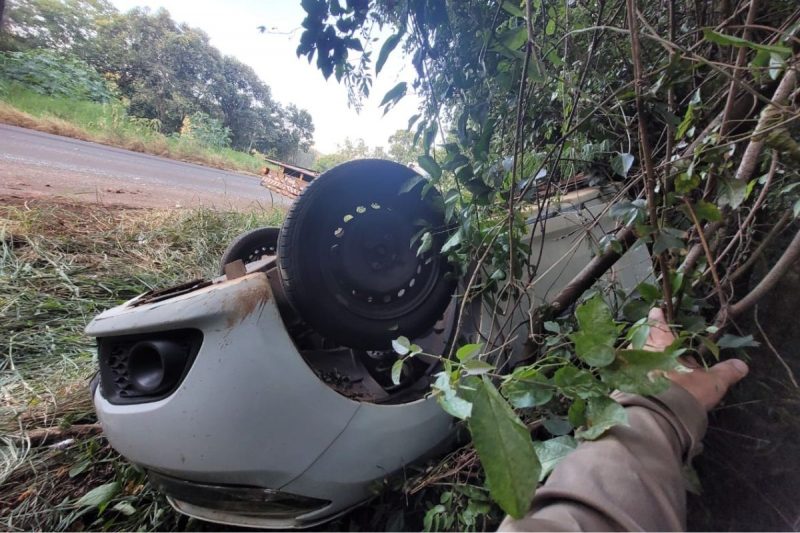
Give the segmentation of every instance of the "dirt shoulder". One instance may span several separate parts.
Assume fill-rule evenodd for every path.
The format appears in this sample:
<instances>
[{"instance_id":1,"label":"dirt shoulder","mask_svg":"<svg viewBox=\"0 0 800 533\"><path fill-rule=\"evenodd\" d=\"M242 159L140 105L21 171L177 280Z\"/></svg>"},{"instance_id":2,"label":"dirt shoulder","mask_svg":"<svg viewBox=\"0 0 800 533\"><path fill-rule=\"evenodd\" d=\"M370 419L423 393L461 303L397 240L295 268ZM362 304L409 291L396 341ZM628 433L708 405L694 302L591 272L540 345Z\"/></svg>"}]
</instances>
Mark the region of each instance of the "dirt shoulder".
<instances>
[{"instance_id":1,"label":"dirt shoulder","mask_svg":"<svg viewBox=\"0 0 800 533\"><path fill-rule=\"evenodd\" d=\"M105 177L100 175L90 176L80 172L55 172L46 168L32 168L28 165L10 162L6 162L0 169L0 199L20 200L52 198L70 202L137 207L170 208L197 207L203 206L223 210L245 210L270 206L269 194L266 190L263 201L245 199L233 196L223 197L212 193L160 186L156 188L147 184L133 185L122 183L118 179Z\"/></svg>"}]
</instances>

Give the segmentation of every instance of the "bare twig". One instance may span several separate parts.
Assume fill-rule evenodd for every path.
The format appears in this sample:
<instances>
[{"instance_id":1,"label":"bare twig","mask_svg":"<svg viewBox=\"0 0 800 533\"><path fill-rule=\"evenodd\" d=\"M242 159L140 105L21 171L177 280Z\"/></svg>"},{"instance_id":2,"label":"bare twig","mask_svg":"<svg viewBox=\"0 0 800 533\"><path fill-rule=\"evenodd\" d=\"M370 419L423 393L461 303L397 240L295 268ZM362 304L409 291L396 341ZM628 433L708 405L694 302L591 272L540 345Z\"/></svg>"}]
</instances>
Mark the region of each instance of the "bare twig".
<instances>
[{"instance_id":1,"label":"bare twig","mask_svg":"<svg viewBox=\"0 0 800 533\"><path fill-rule=\"evenodd\" d=\"M793 265L800 261L800 230L790 243L778 261L756 287L740 300L729 307L729 316L739 316L752 307L771 290Z\"/></svg>"},{"instance_id":2,"label":"bare twig","mask_svg":"<svg viewBox=\"0 0 800 533\"><path fill-rule=\"evenodd\" d=\"M756 305L754 309L754 322L762 338L784 368L785 369L790 380L795 387L796 388L800 388L792 370L773 345L763 329L758 319L758 305Z\"/></svg>"},{"instance_id":3,"label":"bare twig","mask_svg":"<svg viewBox=\"0 0 800 533\"><path fill-rule=\"evenodd\" d=\"M759 196L754 203L750 212L743 223L742 223L734 236L723 251L717 256L715 264L718 265L721 261L730 251L733 247L742 237L744 232L750 225L753 219L766 198L768 191L777 169L778 161L778 151L773 151L772 159L766 180Z\"/></svg>"},{"instance_id":4,"label":"bare twig","mask_svg":"<svg viewBox=\"0 0 800 533\"><path fill-rule=\"evenodd\" d=\"M730 129L731 122L730 119L731 114L737 94L737 83L741 67L743 67L746 59L747 51L747 47L739 47L736 63L736 68L733 72L734 80L731 81L729 88L720 129L720 137L725 137ZM758 9L759 0L751 0L750 3L746 21L747 27L745 27L742 38L749 41L751 37L750 25L754 24L756 13Z\"/></svg>"},{"instance_id":5,"label":"bare twig","mask_svg":"<svg viewBox=\"0 0 800 533\"><path fill-rule=\"evenodd\" d=\"M11 435L12 438L21 440L26 439L30 440L33 446L41 446L69 438L76 438L96 435L102 432L101 424L76 424L65 428L56 427L44 428L35 428L20 434Z\"/></svg>"},{"instance_id":6,"label":"bare twig","mask_svg":"<svg viewBox=\"0 0 800 533\"><path fill-rule=\"evenodd\" d=\"M734 282L747 272L751 268L755 262L763 253L766 248L778 234L780 234L793 217L791 213L787 211L783 215L773 226L768 233L762 240L758 247L751 253L749 258L735 271L727 277L731 282Z\"/></svg>"},{"instance_id":7,"label":"bare twig","mask_svg":"<svg viewBox=\"0 0 800 533\"><path fill-rule=\"evenodd\" d=\"M705 237L703 229L700 222L695 213L688 199L684 196L683 200L686 206L688 212L695 226L710 269L715 284L721 307L724 308L727 306L727 299L722 289L719 276L717 271L715 262L707 241Z\"/></svg>"},{"instance_id":8,"label":"bare twig","mask_svg":"<svg viewBox=\"0 0 800 533\"><path fill-rule=\"evenodd\" d=\"M746 148L740 164L735 175L735 180L749 180L754 172L765 141L764 131L775 118L775 114L779 112L776 106L786 106L789 96L795 88L797 80L797 71L794 64L790 64L773 95L772 102L763 109L755 129Z\"/></svg>"},{"instance_id":9,"label":"bare twig","mask_svg":"<svg viewBox=\"0 0 800 533\"><path fill-rule=\"evenodd\" d=\"M625 227L615 235L621 246L621 251L617 252L611 249L604 253L596 256L554 297L550 304L550 308L557 313L562 311L577 300L580 295L591 287L603 274L610 269L636 240L634 229Z\"/></svg>"},{"instance_id":10,"label":"bare twig","mask_svg":"<svg viewBox=\"0 0 800 533\"><path fill-rule=\"evenodd\" d=\"M642 84L643 74L640 43L639 39L636 0L626 0L631 43L631 48L634 73L635 102L637 111L638 121L640 151L645 170L645 183L646 197L651 225L654 229L659 228L655 194L656 175L652 157L652 152L649 142L642 95ZM666 307L667 319L670 323L674 321L674 314L671 285L666 257L664 251L658 255L659 269L661 273L663 293Z\"/></svg>"}]
</instances>

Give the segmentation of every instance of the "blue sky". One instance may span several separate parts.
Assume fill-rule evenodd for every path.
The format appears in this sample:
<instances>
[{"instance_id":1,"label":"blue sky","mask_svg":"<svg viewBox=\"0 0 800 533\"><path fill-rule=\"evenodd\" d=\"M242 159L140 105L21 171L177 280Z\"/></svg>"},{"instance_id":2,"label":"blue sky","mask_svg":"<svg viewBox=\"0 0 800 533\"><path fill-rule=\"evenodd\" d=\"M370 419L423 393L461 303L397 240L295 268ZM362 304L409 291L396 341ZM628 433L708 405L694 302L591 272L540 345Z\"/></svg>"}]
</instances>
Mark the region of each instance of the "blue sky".
<instances>
[{"instance_id":1,"label":"blue sky","mask_svg":"<svg viewBox=\"0 0 800 533\"><path fill-rule=\"evenodd\" d=\"M217 48L251 66L272 90L274 97L283 104L293 103L311 113L315 126L315 148L324 153L332 152L346 138L363 138L369 146L387 146L387 139L395 131L406 127L408 118L416 112L417 99L410 94L396 107L384 117L378 105L384 93L399 81L410 81L412 69L398 47L373 85L372 94L359 115L347 106L347 90L332 78L327 82L313 64L309 65L306 59L297 58L295 51L301 32L299 27L305 15L298 0L110 0L122 12L139 5L154 9L165 7L176 20L204 30ZM261 34L256 30L260 24L275 32L289 32L289 34ZM386 33L374 46L380 47Z\"/></svg>"}]
</instances>

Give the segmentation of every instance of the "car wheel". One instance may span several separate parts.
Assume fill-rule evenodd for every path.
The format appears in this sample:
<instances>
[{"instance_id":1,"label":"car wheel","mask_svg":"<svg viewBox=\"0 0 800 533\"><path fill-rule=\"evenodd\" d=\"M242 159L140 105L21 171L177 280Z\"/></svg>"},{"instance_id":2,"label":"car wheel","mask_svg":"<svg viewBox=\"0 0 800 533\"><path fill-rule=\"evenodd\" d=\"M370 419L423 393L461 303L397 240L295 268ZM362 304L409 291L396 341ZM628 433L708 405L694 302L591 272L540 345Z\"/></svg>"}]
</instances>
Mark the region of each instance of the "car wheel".
<instances>
[{"instance_id":1,"label":"car wheel","mask_svg":"<svg viewBox=\"0 0 800 533\"><path fill-rule=\"evenodd\" d=\"M322 335L348 347L363 349L387 349L393 339L402 335L413 338L428 332L440 317L450 301L455 289L455 280L446 258L439 253L446 236L441 195L433 188L422 194L426 181L409 168L393 162L378 160L357 160L335 167L311 182L292 206L284 222L278 241L278 262L282 286L290 303L304 320ZM427 230L431 235L431 246L419 255L420 238Z\"/></svg>"},{"instance_id":2,"label":"car wheel","mask_svg":"<svg viewBox=\"0 0 800 533\"><path fill-rule=\"evenodd\" d=\"M220 263L220 273L224 275L224 269L225 265L240 259L246 264L247 263L259 260L263 255L275 255L277 250L277 244L280 228L272 227L263 227L247 231L237 236L229 245L223 254Z\"/></svg>"}]
</instances>

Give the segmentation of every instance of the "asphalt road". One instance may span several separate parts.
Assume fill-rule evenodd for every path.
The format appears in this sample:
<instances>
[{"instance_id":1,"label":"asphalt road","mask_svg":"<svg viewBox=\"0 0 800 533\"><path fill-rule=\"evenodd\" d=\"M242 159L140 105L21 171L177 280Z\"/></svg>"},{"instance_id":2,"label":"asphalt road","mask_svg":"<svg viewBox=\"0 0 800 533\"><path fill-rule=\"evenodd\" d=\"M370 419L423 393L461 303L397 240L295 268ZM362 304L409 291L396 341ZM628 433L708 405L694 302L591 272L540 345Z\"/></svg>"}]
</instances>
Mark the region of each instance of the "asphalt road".
<instances>
[{"instance_id":1,"label":"asphalt road","mask_svg":"<svg viewBox=\"0 0 800 533\"><path fill-rule=\"evenodd\" d=\"M29 188L38 193L44 186L58 193L78 195L96 192L115 195L113 200L123 203L164 205L184 201L184 204L226 204L239 206L250 203L269 204L272 200L277 204L287 204L291 201L273 193L271 198L268 190L261 186L257 177L229 172L103 145L0 124L0 184L12 189Z\"/></svg>"}]
</instances>

